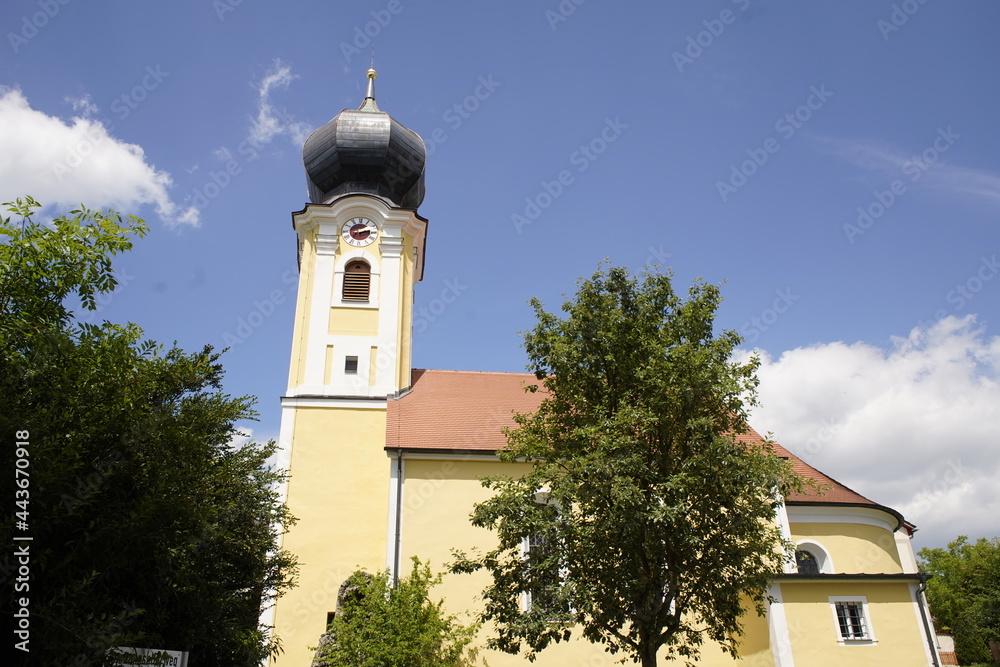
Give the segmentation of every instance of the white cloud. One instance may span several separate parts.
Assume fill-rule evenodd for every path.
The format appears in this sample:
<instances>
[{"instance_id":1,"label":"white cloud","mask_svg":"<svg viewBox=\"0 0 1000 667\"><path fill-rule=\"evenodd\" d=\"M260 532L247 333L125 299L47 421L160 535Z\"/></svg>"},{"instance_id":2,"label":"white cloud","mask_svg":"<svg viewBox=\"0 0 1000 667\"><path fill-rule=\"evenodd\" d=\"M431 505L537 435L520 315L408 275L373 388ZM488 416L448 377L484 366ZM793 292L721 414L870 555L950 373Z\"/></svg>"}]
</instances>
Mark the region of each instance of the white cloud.
<instances>
[{"instance_id":1,"label":"white cloud","mask_svg":"<svg viewBox=\"0 0 1000 667\"><path fill-rule=\"evenodd\" d=\"M82 113L68 122L32 108L20 90L0 87L0 125L5 131L0 132L0 201L9 201L19 196L30 195L43 204L66 207L84 204L93 208L110 207L129 214L145 203L155 206L158 215L169 225L198 225L197 210L180 211L167 192L172 183L170 174L148 163L141 146L124 142L112 136L102 123L89 117L95 108L87 97L71 100L75 110Z\"/></svg>"},{"instance_id":2,"label":"white cloud","mask_svg":"<svg viewBox=\"0 0 1000 667\"><path fill-rule=\"evenodd\" d=\"M895 508L919 527L918 545L942 545L959 534L994 537L1000 534L1000 498L995 491L1000 485L1000 336L989 337L972 315L963 318L947 317L926 328L916 328L907 336L894 339L888 351L866 343L826 343L784 352L777 360L761 351L760 390L761 404L750 421L759 432L773 431L776 440L817 468L876 502Z\"/></svg>"},{"instance_id":3,"label":"white cloud","mask_svg":"<svg viewBox=\"0 0 1000 667\"><path fill-rule=\"evenodd\" d=\"M286 135L295 146L300 147L308 136L312 129L308 124L293 120L284 109L275 107L271 100L271 92L278 89L286 89L297 76L292 73L290 67L282 64L280 60L275 60L271 67L255 85L258 97L257 104L257 113L249 131L249 140L256 145L268 144L275 136Z\"/></svg>"},{"instance_id":4,"label":"white cloud","mask_svg":"<svg viewBox=\"0 0 1000 667\"><path fill-rule=\"evenodd\" d=\"M83 112L84 117L89 117L98 111L98 107L93 103L89 95L85 95L78 98L67 96L64 101L72 105L74 111Z\"/></svg>"},{"instance_id":5,"label":"white cloud","mask_svg":"<svg viewBox=\"0 0 1000 667\"><path fill-rule=\"evenodd\" d=\"M906 182L918 182L926 186L951 195L974 195L995 203L1000 202L1000 175L994 172L955 165L946 159L952 146L963 141L961 134L952 132L948 127L939 129L936 135L929 137L928 143L917 151L905 151L885 143L818 136L814 138L827 147L832 153L848 160L867 172L878 174L880 178L902 179Z\"/></svg>"}]
</instances>

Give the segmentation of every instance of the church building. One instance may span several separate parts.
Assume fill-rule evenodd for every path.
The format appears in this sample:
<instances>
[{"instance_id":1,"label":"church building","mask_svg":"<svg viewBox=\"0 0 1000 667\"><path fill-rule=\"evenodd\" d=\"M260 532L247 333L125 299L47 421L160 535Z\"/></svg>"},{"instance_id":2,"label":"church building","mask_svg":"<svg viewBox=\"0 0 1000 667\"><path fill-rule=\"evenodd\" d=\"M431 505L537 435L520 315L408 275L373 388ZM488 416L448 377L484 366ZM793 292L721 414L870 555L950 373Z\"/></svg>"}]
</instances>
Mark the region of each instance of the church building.
<instances>
[{"instance_id":1,"label":"church building","mask_svg":"<svg viewBox=\"0 0 1000 667\"><path fill-rule=\"evenodd\" d=\"M289 457L290 478L285 489L287 504L298 521L283 538L283 546L301 561L298 586L279 599L268 619L284 649L271 663L280 667L308 667L344 581L357 569L408 573L411 555L430 562L434 571L443 571L453 548L489 547L494 539L489 531L471 526L469 512L488 493L479 482L480 476L523 473L523 463L502 463L495 453L507 444L501 429L514 425L512 413L534 411L542 397L523 388L536 380L532 374L411 369L414 289L423 274L428 221L417 212L424 196L425 147L420 137L376 106L373 70L369 70L367 95L358 109L344 110L308 138L302 149L311 203L292 215L300 269L288 385L283 397L279 443ZM827 489L788 496L774 521L797 547L797 557L771 585L767 617L748 613L738 661L707 643L700 664L802 667L853 665L894 666L939 665L931 622L922 592L926 577L918 571L910 539L914 527L896 511L855 493L778 446L778 454L790 458L799 472ZM611 666L619 658L582 639L552 645L534 663L541 666ZM450 575L431 593L445 599L449 612L476 614L488 574ZM528 664L524 657L483 651L491 667ZM753 431L743 438L760 440Z\"/></svg>"}]
</instances>

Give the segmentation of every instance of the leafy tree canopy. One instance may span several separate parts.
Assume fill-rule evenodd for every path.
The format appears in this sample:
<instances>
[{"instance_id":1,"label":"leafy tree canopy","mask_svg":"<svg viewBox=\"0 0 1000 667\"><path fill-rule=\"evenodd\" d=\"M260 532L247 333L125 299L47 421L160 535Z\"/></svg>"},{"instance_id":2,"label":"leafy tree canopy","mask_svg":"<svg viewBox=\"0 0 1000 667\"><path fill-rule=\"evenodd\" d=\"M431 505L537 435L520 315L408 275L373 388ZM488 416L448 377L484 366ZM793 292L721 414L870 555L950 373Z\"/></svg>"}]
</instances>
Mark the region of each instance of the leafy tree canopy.
<instances>
[{"instance_id":1,"label":"leafy tree canopy","mask_svg":"<svg viewBox=\"0 0 1000 667\"><path fill-rule=\"evenodd\" d=\"M329 628L330 641L320 647L314 667L464 667L474 664L476 652L467 648L475 636L477 625L461 625L455 616L445 614L442 601L432 602L429 596L430 588L440 583L441 576L432 574L429 566L414 558L410 575L399 580L395 587L391 586L388 570L373 576L363 572L355 572L348 581L348 593Z\"/></svg>"},{"instance_id":2,"label":"leafy tree canopy","mask_svg":"<svg viewBox=\"0 0 1000 667\"><path fill-rule=\"evenodd\" d=\"M719 642L726 651L737 656L742 618L749 608L764 613L767 587L790 553L773 519L782 494L802 485L787 462L772 454L771 448L738 438L748 431L746 407L756 404L756 359L736 363L731 357L741 338L733 331L713 332L714 315L721 299L719 288L697 281L684 299L673 291L669 273L646 272L637 279L622 268L611 268L581 282L575 298L563 304L564 318L546 311L538 300L531 300L539 323L524 336L530 365L546 394L537 413L516 416L518 428L508 433L508 446L500 455L504 461L526 460L534 464L523 477L493 476L482 481L496 495L474 507L472 523L496 531L499 546L485 554L456 553L455 571L488 570L492 575L481 619L497 626L489 646L511 653L526 649L529 660L553 642L569 639L576 627L585 638L648 667L657 664L657 654L694 661L705 638Z\"/></svg>"},{"instance_id":3,"label":"leafy tree canopy","mask_svg":"<svg viewBox=\"0 0 1000 667\"><path fill-rule=\"evenodd\" d=\"M13 534L31 537L29 587L14 592L17 563L5 554L0 575L11 598L29 598L30 652L30 665L100 665L108 647L124 645L191 651L191 665L255 665L278 647L258 622L261 608L292 583L295 559L276 548L278 535L292 519L274 490L284 475L267 464L275 443L234 445L237 421L254 417L251 397L232 398L221 391L222 368L210 347L191 354L144 340L138 326L78 322L73 308L95 309L97 295L110 293L117 285L110 260L147 231L140 219L82 208L44 225L32 219L38 204L28 198L5 205L20 219L0 221L0 427L7 470L14 470L14 440L26 440L27 481L5 495L21 502L26 528L6 522L0 530L6 544L13 544Z\"/></svg>"},{"instance_id":4,"label":"leafy tree canopy","mask_svg":"<svg viewBox=\"0 0 1000 667\"><path fill-rule=\"evenodd\" d=\"M992 659L988 642L1000 642L1000 539L981 538L971 543L966 536L960 536L945 549L924 547L918 554L921 570L933 575L927 586L927 599L938 630L950 631L954 637L957 657L961 664L988 662Z\"/></svg>"}]
</instances>

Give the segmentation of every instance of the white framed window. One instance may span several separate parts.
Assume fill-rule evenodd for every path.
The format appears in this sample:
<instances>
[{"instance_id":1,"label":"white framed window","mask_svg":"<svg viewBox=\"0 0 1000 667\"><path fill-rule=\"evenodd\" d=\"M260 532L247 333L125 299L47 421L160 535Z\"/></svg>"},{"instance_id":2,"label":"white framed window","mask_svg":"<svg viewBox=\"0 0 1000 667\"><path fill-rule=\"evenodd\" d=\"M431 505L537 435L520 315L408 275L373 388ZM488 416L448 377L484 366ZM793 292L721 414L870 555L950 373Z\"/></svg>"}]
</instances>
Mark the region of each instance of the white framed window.
<instances>
[{"instance_id":1,"label":"white framed window","mask_svg":"<svg viewBox=\"0 0 1000 667\"><path fill-rule=\"evenodd\" d=\"M330 306L337 307L367 309L375 309L379 307L380 262L378 258L361 248L353 248L337 259L334 269L334 288Z\"/></svg>"},{"instance_id":2,"label":"white framed window","mask_svg":"<svg viewBox=\"0 0 1000 667\"><path fill-rule=\"evenodd\" d=\"M829 600L831 605L838 641L841 645L863 645L876 643L868 608L867 598L863 596L830 596Z\"/></svg>"},{"instance_id":3,"label":"white framed window","mask_svg":"<svg viewBox=\"0 0 1000 667\"><path fill-rule=\"evenodd\" d=\"M346 301L368 302L370 298L371 276L371 266L363 259L354 259L347 262L343 276L342 299Z\"/></svg>"},{"instance_id":4,"label":"white framed window","mask_svg":"<svg viewBox=\"0 0 1000 667\"><path fill-rule=\"evenodd\" d=\"M528 592L523 595L522 607L525 612L535 608L556 611L556 595L565 577L565 572L555 560L556 555L553 548L556 538L554 534L538 532L524 537L522 543L522 558L528 563ZM557 520L559 516L559 506L550 499L548 489L543 488L536 491L534 500L536 504L553 510Z\"/></svg>"},{"instance_id":5,"label":"white framed window","mask_svg":"<svg viewBox=\"0 0 1000 667\"><path fill-rule=\"evenodd\" d=\"M562 574L560 568L543 562L552 557L552 538L547 535L537 533L527 536L524 540L524 557L531 566L529 590L525 595L524 604L525 612L537 606L543 610L555 608L555 595L562 581Z\"/></svg>"},{"instance_id":6,"label":"white framed window","mask_svg":"<svg viewBox=\"0 0 1000 667\"><path fill-rule=\"evenodd\" d=\"M811 551L804 549L796 549L795 553L796 567L797 573L802 574L819 574L820 572L818 561L816 557Z\"/></svg>"},{"instance_id":7,"label":"white framed window","mask_svg":"<svg viewBox=\"0 0 1000 667\"><path fill-rule=\"evenodd\" d=\"M795 558L796 572L803 574L830 574L835 572L829 552L818 542L809 539L797 541L795 549Z\"/></svg>"}]
</instances>

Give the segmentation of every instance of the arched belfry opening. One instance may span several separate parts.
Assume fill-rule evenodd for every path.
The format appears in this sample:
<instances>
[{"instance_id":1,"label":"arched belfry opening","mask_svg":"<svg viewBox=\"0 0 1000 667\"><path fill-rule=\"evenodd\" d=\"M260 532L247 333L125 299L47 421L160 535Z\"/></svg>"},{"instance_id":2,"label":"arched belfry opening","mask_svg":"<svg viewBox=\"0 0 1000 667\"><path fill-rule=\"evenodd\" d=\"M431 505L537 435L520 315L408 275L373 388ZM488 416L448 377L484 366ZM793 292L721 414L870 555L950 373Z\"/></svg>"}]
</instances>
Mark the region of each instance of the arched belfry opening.
<instances>
[{"instance_id":1,"label":"arched belfry opening","mask_svg":"<svg viewBox=\"0 0 1000 667\"><path fill-rule=\"evenodd\" d=\"M345 267L342 298L344 301L363 302L368 302L370 298L371 278L371 266L363 259L350 259Z\"/></svg>"}]
</instances>

